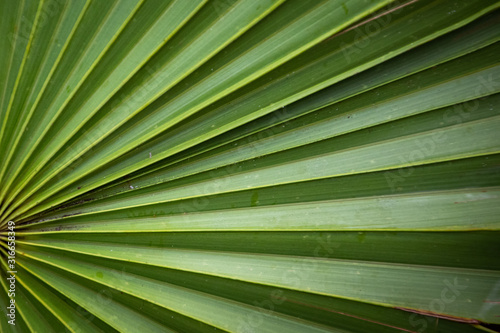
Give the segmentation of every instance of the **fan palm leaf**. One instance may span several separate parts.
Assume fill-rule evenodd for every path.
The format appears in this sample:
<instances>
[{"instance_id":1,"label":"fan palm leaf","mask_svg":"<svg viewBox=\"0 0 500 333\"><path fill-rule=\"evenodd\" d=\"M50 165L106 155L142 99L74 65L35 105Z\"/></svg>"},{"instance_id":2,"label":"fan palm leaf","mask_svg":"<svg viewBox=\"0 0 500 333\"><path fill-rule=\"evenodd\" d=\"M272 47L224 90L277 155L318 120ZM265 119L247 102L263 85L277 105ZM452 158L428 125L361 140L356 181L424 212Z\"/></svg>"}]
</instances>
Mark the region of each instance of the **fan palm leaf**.
<instances>
[{"instance_id":1,"label":"fan palm leaf","mask_svg":"<svg viewBox=\"0 0 500 333\"><path fill-rule=\"evenodd\" d=\"M392 0L109 0L4 0L0 2L0 176L1 332L495 332L500 324L500 172L500 1Z\"/></svg>"}]
</instances>

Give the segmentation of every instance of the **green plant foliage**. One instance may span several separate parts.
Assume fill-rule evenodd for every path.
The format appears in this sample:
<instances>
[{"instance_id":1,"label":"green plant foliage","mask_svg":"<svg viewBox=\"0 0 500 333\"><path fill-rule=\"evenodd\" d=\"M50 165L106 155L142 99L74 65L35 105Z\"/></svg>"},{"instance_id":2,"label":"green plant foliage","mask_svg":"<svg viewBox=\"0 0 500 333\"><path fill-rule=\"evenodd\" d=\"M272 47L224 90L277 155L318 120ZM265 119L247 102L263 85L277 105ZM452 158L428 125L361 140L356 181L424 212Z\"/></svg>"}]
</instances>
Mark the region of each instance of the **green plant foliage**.
<instances>
[{"instance_id":1,"label":"green plant foliage","mask_svg":"<svg viewBox=\"0 0 500 333\"><path fill-rule=\"evenodd\" d=\"M500 325L500 1L487 0L39 0L0 0L0 295L0 332L337 332L341 333L388 332L496 332Z\"/></svg>"}]
</instances>

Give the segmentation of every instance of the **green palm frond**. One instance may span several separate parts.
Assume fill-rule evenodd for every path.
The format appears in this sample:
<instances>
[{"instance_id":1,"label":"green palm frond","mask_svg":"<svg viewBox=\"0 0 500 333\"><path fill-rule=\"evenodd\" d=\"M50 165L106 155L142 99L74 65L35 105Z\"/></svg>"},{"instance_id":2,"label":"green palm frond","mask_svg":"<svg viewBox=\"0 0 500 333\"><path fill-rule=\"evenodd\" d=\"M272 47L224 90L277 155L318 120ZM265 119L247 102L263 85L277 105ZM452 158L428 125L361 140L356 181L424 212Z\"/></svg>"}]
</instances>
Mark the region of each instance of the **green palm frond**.
<instances>
[{"instance_id":1,"label":"green palm frond","mask_svg":"<svg viewBox=\"0 0 500 333\"><path fill-rule=\"evenodd\" d=\"M1 332L413 332L495 332L500 326L500 40L500 2L491 0L344 0L0 0L0 176Z\"/></svg>"}]
</instances>

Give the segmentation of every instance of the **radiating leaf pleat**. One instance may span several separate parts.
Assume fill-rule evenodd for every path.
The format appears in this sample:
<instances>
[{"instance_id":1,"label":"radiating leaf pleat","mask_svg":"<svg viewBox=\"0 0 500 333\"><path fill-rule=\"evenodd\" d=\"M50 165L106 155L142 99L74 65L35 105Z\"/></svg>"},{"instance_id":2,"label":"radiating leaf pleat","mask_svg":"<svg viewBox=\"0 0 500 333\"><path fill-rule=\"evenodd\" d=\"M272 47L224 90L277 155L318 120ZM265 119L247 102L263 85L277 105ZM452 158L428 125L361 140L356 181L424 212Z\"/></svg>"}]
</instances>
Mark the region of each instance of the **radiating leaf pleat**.
<instances>
[{"instance_id":1,"label":"radiating leaf pleat","mask_svg":"<svg viewBox=\"0 0 500 333\"><path fill-rule=\"evenodd\" d=\"M477 89L477 84L486 74L482 70L468 74L461 72L449 77L450 70L458 67L463 62L470 62L469 56L430 71L422 73L377 89L372 92L363 94L319 110L313 113L267 129L233 142L191 159L166 168L162 171L147 174L132 181L134 187L140 188L178 178L198 172L213 169L237 162L311 143L371 126L416 114L472 98L479 97L483 94L495 92L497 88L493 90L485 88ZM470 106L463 104L443 110L435 119L441 117L448 123L455 122L454 113L469 120L473 117L482 117L480 112L458 114L457 109ZM496 54L487 49L471 56L482 60L482 66L486 65L484 54ZM482 110L496 108L496 96L491 99L489 104L482 105ZM122 186L115 191L109 190L106 195L123 191ZM458 82L464 90L459 93L455 88ZM427 82L430 72L435 78ZM366 107L366 100L373 101L370 106ZM73 188L64 192L73 194ZM497 62L494 56L493 64ZM50 201L51 206L56 202ZM151 149L145 146L146 151ZM93 193L92 198L96 197Z\"/></svg>"},{"instance_id":2,"label":"radiating leaf pleat","mask_svg":"<svg viewBox=\"0 0 500 333\"><path fill-rule=\"evenodd\" d=\"M57 114L57 118L52 114L51 122L56 121L51 125L51 131L44 133L43 140L39 141L34 152L24 169L28 171L23 174L23 181L16 184L13 190L13 195L19 192L19 186L30 180L43 165L54 153L49 149L57 149L66 141L58 139L60 134L67 139L69 135L82 126L125 82L162 46L192 16L201 5L203 1L161 1L151 0L146 2L134 16L125 29L100 61L100 66L95 67L92 74L86 77L87 84L81 87L76 95L71 97L69 103L65 104L61 114Z\"/></svg>"},{"instance_id":3,"label":"radiating leaf pleat","mask_svg":"<svg viewBox=\"0 0 500 333\"><path fill-rule=\"evenodd\" d=\"M10 187L16 176L35 149L37 144L51 127L62 107L84 82L84 78L89 75L91 70L111 45L119 32L125 27L127 22L132 18L132 14L138 9L141 2L129 1L96 1L91 3L83 15L81 23L77 26L68 46L56 68L54 73L38 103L29 121L16 149L16 155L12 157L9 168L4 178L6 188Z\"/></svg>"},{"instance_id":4,"label":"radiating leaf pleat","mask_svg":"<svg viewBox=\"0 0 500 333\"><path fill-rule=\"evenodd\" d=\"M214 135L231 128L224 127L233 124L236 117L240 123L265 114L278 107L293 101L289 98L296 99L306 92L311 93L311 89L320 89L322 80L325 87L339 79L335 76L331 78L334 73L339 72L338 61L346 62L349 69L355 71L351 68L363 60L363 57L356 62L345 56L344 46L334 38L327 42L320 45L288 66L283 66L277 70L275 75L269 74L273 79L272 84L267 83L266 77L245 89L240 93L232 94L245 104L239 108L231 98L228 102L224 99L209 110L208 114L197 118L194 123L179 127L175 132L166 134L174 140L163 142L158 139L149 146L143 148L144 154L139 154L135 151L124 158L126 162L115 163L115 167L107 168L106 174L99 173L97 184L87 181L79 187L88 189L89 183L95 186L101 184L106 176L106 181L112 180L128 171L134 171L149 164L162 157L188 147L193 137L193 132L203 133L203 139L207 139L207 127ZM122 133L106 145L78 161L75 170L71 169L72 178L80 170L85 173L90 172L92 160L98 161L100 166L111 155L107 149L111 149L116 152L126 145L121 139ZM377 42L384 45L387 37L397 33L410 18L406 20L395 21L384 28L390 31L378 32L374 38L365 37L373 43ZM401 42L403 50L409 47L408 43L414 44L414 37L403 36ZM129 125L127 130L141 126L145 122L137 120ZM429 38L429 31L423 30L420 36L422 42ZM48 186L46 197L54 192L56 186ZM425 7L421 10L435 13L434 3L430 8ZM248 116L249 109L260 110L253 116ZM417 15L413 9L408 7L408 16ZM281 101L277 105L278 96L287 96L285 102ZM342 35L340 39L352 40L354 36ZM308 61L297 69L296 63L303 64L301 59ZM150 137L150 129L146 137L142 136L141 142ZM158 126L158 121L147 121L154 126ZM28 207L36 204L37 195ZM374 48L378 53L382 57L381 49ZM353 41L351 47L356 50L357 46ZM372 60L374 55L364 54ZM159 147L166 147L173 147L166 150ZM159 155L157 147L163 150ZM155 112L162 118L162 113ZM386 58L385 53L380 61ZM422 23L415 21L420 27ZM345 77L346 68L342 72ZM74 195L79 193L73 190ZM328 76L329 80L323 82ZM234 109L238 111L228 112ZM282 87L286 82L285 89ZM268 104L266 108L261 107Z\"/></svg>"},{"instance_id":5,"label":"radiating leaf pleat","mask_svg":"<svg viewBox=\"0 0 500 333\"><path fill-rule=\"evenodd\" d=\"M40 10L40 14L31 37L33 40L26 54L21 75L18 79L18 87L15 94L11 96L10 109L9 115L7 120L9 124L5 131L4 136L7 141L0 148L0 156L3 156L3 162L0 168L0 179L1 179L21 137L37 105L44 90L52 76L74 33L76 27L88 8L89 1L77 0L58 6L53 6L50 2L44 3Z\"/></svg>"},{"instance_id":6,"label":"radiating leaf pleat","mask_svg":"<svg viewBox=\"0 0 500 333\"><path fill-rule=\"evenodd\" d=\"M242 317L251 313L259 313L256 308L247 306L205 294L170 285L132 274L112 270L108 268L94 265L89 265L81 262L77 265L62 265L51 257L50 263L78 275L97 281L106 286L117 285L117 281L124 280L128 283L117 288L129 294L142 298L159 305L225 330L234 331L241 330L239 327ZM300 330L308 332L325 332L330 331L315 325L305 323L299 320L284 316L266 315L262 327L263 331L272 331L282 327L293 330ZM36 252L28 252L25 255L38 261L46 262L43 253L40 257ZM35 263L29 263L40 273L47 277L49 270ZM76 271L72 267L79 267ZM214 313L213 309L218 309Z\"/></svg>"}]
</instances>

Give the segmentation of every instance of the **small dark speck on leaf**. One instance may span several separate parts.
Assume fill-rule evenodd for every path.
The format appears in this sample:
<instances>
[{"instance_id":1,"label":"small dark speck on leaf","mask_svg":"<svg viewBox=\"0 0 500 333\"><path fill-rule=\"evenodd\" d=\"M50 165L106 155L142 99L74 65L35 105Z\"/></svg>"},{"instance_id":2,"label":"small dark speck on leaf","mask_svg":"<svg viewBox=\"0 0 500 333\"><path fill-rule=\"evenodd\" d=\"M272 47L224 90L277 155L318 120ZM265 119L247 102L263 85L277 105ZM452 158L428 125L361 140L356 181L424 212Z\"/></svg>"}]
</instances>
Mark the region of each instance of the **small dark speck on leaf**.
<instances>
[{"instance_id":1,"label":"small dark speck on leaf","mask_svg":"<svg viewBox=\"0 0 500 333\"><path fill-rule=\"evenodd\" d=\"M252 195L251 200L251 207L257 206L259 201L258 200L258 192L256 192Z\"/></svg>"},{"instance_id":2,"label":"small dark speck on leaf","mask_svg":"<svg viewBox=\"0 0 500 333\"><path fill-rule=\"evenodd\" d=\"M342 6L344 10L346 15L348 14L348 9L345 3L343 3Z\"/></svg>"}]
</instances>

